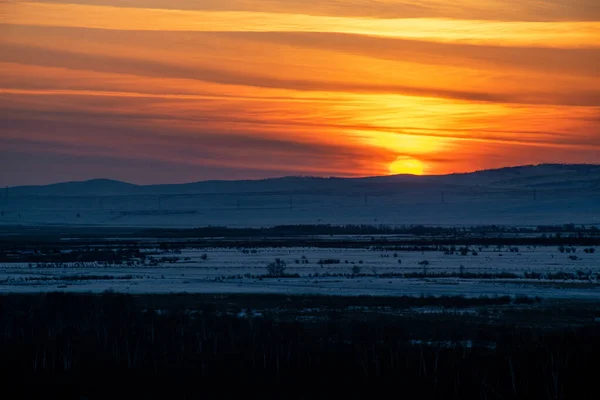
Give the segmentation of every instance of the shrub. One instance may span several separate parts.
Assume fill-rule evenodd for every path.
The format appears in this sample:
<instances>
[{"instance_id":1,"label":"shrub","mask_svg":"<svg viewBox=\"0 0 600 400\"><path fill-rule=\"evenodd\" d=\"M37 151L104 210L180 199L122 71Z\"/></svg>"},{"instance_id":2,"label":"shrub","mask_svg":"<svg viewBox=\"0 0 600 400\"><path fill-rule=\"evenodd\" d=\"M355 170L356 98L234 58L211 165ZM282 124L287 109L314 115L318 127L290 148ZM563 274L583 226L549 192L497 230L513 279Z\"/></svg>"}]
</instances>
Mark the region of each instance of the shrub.
<instances>
[{"instance_id":1,"label":"shrub","mask_svg":"<svg viewBox=\"0 0 600 400\"><path fill-rule=\"evenodd\" d=\"M286 267L286 262L278 258L273 262L268 264L267 267L267 271L269 276L273 277L277 277L284 276Z\"/></svg>"},{"instance_id":2,"label":"shrub","mask_svg":"<svg viewBox=\"0 0 600 400\"><path fill-rule=\"evenodd\" d=\"M423 271L422 273L424 276L427 275L427 268L430 263L428 260L424 260L418 263L418 264L422 266L423 267Z\"/></svg>"},{"instance_id":3,"label":"shrub","mask_svg":"<svg viewBox=\"0 0 600 400\"><path fill-rule=\"evenodd\" d=\"M525 272L524 274L525 278L530 279L542 279L542 274L537 272Z\"/></svg>"},{"instance_id":4,"label":"shrub","mask_svg":"<svg viewBox=\"0 0 600 400\"><path fill-rule=\"evenodd\" d=\"M524 295L517 295L514 300L514 304L533 304L537 301L539 301L539 298L537 299L533 297L529 297Z\"/></svg>"},{"instance_id":5,"label":"shrub","mask_svg":"<svg viewBox=\"0 0 600 400\"><path fill-rule=\"evenodd\" d=\"M552 273L548 273L547 278L553 280L572 280L576 279L576 278L575 274L568 272L558 271L560 272Z\"/></svg>"},{"instance_id":6,"label":"shrub","mask_svg":"<svg viewBox=\"0 0 600 400\"><path fill-rule=\"evenodd\" d=\"M338 259L320 259L318 263L321 265L328 264L339 264L340 262L340 260Z\"/></svg>"},{"instance_id":7,"label":"shrub","mask_svg":"<svg viewBox=\"0 0 600 400\"><path fill-rule=\"evenodd\" d=\"M582 280L586 279L590 279L592 274L591 271L585 272L587 271L578 270L577 272L576 270L577 276L578 278Z\"/></svg>"}]
</instances>

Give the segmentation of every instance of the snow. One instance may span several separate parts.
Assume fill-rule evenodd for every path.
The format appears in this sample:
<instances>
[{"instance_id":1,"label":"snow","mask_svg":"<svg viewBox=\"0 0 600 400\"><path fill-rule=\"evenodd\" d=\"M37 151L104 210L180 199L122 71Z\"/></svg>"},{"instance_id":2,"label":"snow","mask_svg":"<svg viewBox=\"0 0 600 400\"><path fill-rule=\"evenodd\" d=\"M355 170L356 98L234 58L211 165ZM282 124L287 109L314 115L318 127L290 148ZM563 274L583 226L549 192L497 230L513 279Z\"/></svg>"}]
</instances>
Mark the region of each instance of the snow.
<instances>
[{"instance_id":1,"label":"snow","mask_svg":"<svg viewBox=\"0 0 600 400\"><path fill-rule=\"evenodd\" d=\"M46 292L55 291L100 293L108 289L128 293L261 293L339 295L417 296L426 295L505 296L538 296L542 298L600 299L600 285L595 279L588 281L537 280L533 279L472 279L427 277L423 278L388 278L373 276L373 268L378 274L416 272L424 270L419 261L428 260L427 273L432 274L440 272L458 273L462 264L465 273L476 272L498 273L511 272L522 276L524 272L575 272L579 270L600 273L600 251L589 254L578 248L575 254L579 259L574 261L554 247L521 248L518 253L490 248L479 250L477 256L447 255L441 252L373 251L366 249L262 248L253 254L235 248L193 249L175 255L183 259L174 264L162 264L157 266L107 267L88 264L84 267L41 268L22 263L0 264L0 292ZM286 273L299 274L300 278L261 278L266 272L266 264L279 257L287 263ZM60 277L84 276L126 277L131 274L131 279L98 279L65 280ZM340 264L319 265L319 259L340 259ZM352 266L359 266L364 276L351 276ZM295 264L305 255L310 264ZM318 274L345 274L332 277L314 276ZM201 258L202 254L208 254L206 261Z\"/></svg>"}]
</instances>

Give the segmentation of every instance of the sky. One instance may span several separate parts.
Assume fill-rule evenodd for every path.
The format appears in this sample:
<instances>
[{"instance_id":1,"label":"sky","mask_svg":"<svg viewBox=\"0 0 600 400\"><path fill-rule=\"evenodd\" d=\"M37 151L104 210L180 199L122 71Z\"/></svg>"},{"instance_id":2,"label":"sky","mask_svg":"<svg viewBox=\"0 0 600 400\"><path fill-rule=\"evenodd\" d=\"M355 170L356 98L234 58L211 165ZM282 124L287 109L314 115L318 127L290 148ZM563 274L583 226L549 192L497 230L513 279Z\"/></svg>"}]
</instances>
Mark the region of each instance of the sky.
<instances>
[{"instance_id":1,"label":"sky","mask_svg":"<svg viewBox=\"0 0 600 400\"><path fill-rule=\"evenodd\" d=\"M187 182L214 179L251 179L295 175L354 177L405 173L441 174L538 163L600 163L600 2L593 0L57 0L28 2L0 0L0 185L44 184L63 181L108 178L142 184Z\"/></svg>"}]
</instances>

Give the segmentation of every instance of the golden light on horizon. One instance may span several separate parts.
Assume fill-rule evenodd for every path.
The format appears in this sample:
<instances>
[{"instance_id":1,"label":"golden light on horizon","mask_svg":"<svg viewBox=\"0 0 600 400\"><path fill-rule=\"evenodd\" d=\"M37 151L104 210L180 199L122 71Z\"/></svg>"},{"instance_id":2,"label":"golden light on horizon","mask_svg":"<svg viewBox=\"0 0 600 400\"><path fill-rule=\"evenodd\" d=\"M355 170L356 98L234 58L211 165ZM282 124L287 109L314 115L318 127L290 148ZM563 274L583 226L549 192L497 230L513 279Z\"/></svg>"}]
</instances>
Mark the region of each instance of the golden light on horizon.
<instances>
[{"instance_id":1,"label":"golden light on horizon","mask_svg":"<svg viewBox=\"0 0 600 400\"><path fill-rule=\"evenodd\" d=\"M457 0L450 5L438 0L359 0L344 2L329 0L207 0L202 2L185 0L51 0L28 1L8 0L0 8L0 147L11 152L11 171L48 171L61 164L67 177L90 178L105 174L107 164L114 165L114 177L140 182L272 177L285 175L364 176L395 174L440 174L546 162L598 163L600 151L600 82L597 78L600 53L600 13L585 7L586 0L524 0L514 7L505 7L501 0ZM24 183L12 173L3 182ZM165 172L161 175L150 174L146 165Z\"/></svg>"},{"instance_id":2,"label":"golden light on horizon","mask_svg":"<svg viewBox=\"0 0 600 400\"><path fill-rule=\"evenodd\" d=\"M389 165L389 169L390 173L395 175L400 174L423 175L425 171L425 165L419 160L414 158L408 157L399 157Z\"/></svg>"}]
</instances>

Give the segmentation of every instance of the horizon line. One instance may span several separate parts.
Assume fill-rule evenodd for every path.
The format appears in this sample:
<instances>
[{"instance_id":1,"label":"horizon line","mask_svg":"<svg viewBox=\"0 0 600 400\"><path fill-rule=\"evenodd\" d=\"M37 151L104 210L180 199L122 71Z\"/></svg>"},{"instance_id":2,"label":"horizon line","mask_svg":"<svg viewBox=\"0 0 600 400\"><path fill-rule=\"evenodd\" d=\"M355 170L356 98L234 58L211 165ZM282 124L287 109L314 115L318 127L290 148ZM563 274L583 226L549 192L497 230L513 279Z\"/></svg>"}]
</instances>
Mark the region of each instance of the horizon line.
<instances>
[{"instance_id":1,"label":"horizon line","mask_svg":"<svg viewBox=\"0 0 600 400\"><path fill-rule=\"evenodd\" d=\"M398 174L378 175L356 176L352 177L332 176L296 175L275 176L266 178L254 179L210 179L177 183L163 183L139 184L117 179L107 178L93 178L82 180L61 181L45 184L27 185L5 186L5 189L42 187L65 184L80 183L86 183L100 181L119 183L134 186L144 187L153 186L186 185L193 184L215 182L256 182L294 178L307 179L334 179L353 180L375 178L398 177L438 177L458 175L465 175L498 170L520 168L531 168L547 166L579 166L600 167L600 163L557 163L546 163L515 165L511 165L495 168L490 168L468 171L445 173L447 174Z\"/></svg>"}]
</instances>

